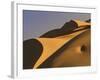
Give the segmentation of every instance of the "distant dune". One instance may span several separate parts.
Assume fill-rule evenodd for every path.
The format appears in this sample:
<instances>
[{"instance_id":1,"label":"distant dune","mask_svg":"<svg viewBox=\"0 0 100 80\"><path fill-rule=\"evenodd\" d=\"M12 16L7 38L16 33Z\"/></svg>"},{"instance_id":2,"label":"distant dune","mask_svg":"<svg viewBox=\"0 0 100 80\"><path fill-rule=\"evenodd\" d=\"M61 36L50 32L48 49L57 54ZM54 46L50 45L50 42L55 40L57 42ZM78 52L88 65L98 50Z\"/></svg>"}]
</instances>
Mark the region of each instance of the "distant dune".
<instances>
[{"instance_id":1,"label":"distant dune","mask_svg":"<svg viewBox=\"0 0 100 80\"><path fill-rule=\"evenodd\" d=\"M85 27L90 26L90 23L86 22L84 22L77 20L71 20L70 22L66 22L61 28L52 30L47 32L39 37L52 38L65 35L70 33L74 31L72 30L74 30L80 27Z\"/></svg>"}]
</instances>

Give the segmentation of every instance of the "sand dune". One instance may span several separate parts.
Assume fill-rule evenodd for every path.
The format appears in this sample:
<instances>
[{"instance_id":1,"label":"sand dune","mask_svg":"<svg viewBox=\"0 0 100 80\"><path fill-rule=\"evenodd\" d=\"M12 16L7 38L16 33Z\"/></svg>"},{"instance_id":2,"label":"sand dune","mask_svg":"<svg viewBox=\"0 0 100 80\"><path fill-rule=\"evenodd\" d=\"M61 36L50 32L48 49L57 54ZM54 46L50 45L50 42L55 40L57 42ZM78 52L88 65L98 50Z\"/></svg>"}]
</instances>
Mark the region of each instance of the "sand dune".
<instances>
[{"instance_id":1,"label":"sand dune","mask_svg":"<svg viewBox=\"0 0 100 80\"><path fill-rule=\"evenodd\" d=\"M71 20L71 21L64 24L60 29L56 29L49 31L42 35L38 38L32 39L25 41L24 42L24 56L23 61L24 69L37 68L42 68L59 67L64 67L81 66L89 66L91 62L90 58L90 27L91 25L89 21L87 22L82 21L78 20ZM29 59L26 58L28 57Z\"/></svg>"},{"instance_id":2,"label":"sand dune","mask_svg":"<svg viewBox=\"0 0 100 80\"><path fill-rule=\"evenodd\" d=\"M60 37L52 38L37 38L37 40L38 40L42 43L43 47L43 51L42 54L34 66L34 68L36 68L41 64L48 58L52 55L53 55L53 53L57 51L59 49L65 44L69 42L67 41L69 41L80 34L86 31L87 30L84 30L80 31L73 33L72 34L61 37L60 35Z\"/></svg>"}]
</instances>

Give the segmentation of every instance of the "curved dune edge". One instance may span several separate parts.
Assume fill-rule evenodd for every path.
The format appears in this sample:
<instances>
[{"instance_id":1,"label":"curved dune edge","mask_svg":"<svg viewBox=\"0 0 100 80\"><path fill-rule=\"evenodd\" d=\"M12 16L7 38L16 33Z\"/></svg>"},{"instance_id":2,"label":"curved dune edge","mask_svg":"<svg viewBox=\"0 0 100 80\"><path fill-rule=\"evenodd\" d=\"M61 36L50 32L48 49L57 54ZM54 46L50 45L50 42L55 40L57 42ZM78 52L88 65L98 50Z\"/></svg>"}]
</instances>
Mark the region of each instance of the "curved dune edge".
<instances>
[{"instance_id":1,"label":"curved dune edge","mask_svg":"<svg viewBox=\"0 0 100 80\"><path fill-rule=\"evenodd\" d=\"M36 68L40 65L47 59L52 55L65 44L67 43L72 39L82 33L88 30L86 29L84 30L78 31L69 35L61 36L63 37L59 36L61 37L51 38L35 38L38 40L42 43L43 47L43 51L41 56L40 57L37 61L35 65L34 64L33 68Z\"/></svg>"},{"instance_id":2,"label":"curved dune edge","mask_svg":"<svg viewBox=\"0 0 100 80\"><path fill-rule=\"evenodd\" d=\"M78 27L85 27L87 24L88 26L92 24L91 23L78 20L72 20L75 21L78 25Z\"/></svg>"}]
</instances>

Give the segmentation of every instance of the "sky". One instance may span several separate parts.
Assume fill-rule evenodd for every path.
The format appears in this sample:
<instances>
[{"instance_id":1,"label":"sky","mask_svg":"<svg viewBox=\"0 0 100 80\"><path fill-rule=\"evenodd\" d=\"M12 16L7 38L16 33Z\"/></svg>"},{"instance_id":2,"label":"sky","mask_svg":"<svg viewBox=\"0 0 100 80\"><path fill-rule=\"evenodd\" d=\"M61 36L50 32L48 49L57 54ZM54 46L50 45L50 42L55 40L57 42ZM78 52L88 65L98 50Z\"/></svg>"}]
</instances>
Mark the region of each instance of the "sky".
<instances>
[{"instance_id":1,"label":"sky","mask_svg":"<svg viewBox=\"0 0 100 80\"><path fill-rule=\"evenodd\" d=\"M91 18L91 14L89 13L82 13L68 12L61 12L47 11L41 11L27 10L23 10L23 40L26 40L39 37L40 35L44 34L44 33L54 29L62 27L64 23L65 23L71 20L79 20L83 21L87 20Z\"/></svg>"}]
</instances>

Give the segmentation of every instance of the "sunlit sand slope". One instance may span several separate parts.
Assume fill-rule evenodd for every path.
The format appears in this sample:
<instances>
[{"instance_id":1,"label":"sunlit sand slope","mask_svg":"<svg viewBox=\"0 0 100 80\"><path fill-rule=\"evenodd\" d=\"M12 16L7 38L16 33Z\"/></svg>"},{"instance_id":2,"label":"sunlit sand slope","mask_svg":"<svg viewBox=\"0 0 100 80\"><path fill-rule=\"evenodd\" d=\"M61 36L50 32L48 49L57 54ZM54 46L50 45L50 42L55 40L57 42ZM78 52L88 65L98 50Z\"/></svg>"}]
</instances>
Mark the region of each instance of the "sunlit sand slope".
<instances>
[{"instance_id":1,"label":"sunlit sand slope","mask_svg":"<svg viewBox=\"0 0 100 80\"><path fill-rule=\"evenodd\" d=\"M69 42L69 41L77 36L82 33L88 30L86 29L84 30L78 31L69 35L66 35L61 38L61 35L60 37L52 38L37 38L37 40L38 40L42 43L43 47L43 51L41 56L40 57L37 61L33 68L36 68L40 65L47 59L52 55L65 44ZM70 53L69 52L69 54L70 54Z\"/></svg>"},{"instance_id":2,"label":"sunlit sand slope","mask_svg":"<svg viewBox=\"0 0 100 80\"><path fill-rule=\"evenodd\" d=\"M66 48L59 54L58 52L59 55L54 58L51 62L51 67L63 67L61 66L65 67L69 67L80 66L90 66L91 65L91 61L89 60L91 60L90 55L91 57L90 50L90 30L85 31L83 34L82 34L79 36L78 36L72 40L72 43L71 41L67 47L67 43L66 46Z\"/></svg>"}]
</instances>

